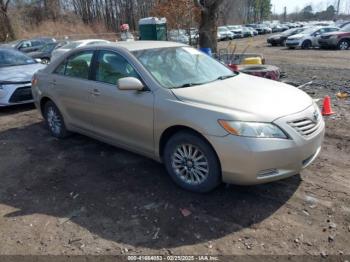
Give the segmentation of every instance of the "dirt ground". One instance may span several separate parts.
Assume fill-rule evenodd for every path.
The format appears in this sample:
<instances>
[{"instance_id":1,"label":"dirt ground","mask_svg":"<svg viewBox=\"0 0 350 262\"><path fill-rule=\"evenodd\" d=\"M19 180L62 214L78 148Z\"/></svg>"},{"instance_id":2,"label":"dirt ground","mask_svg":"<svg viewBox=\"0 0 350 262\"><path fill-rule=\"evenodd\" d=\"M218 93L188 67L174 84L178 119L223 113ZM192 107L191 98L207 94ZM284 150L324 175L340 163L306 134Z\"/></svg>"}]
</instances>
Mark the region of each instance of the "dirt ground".
<instances>
[{"instance_id":1,"label":"dirt ground","mask_svg":"<svg viewBox=\"0 0 350 262\"><path fill-rule=\"evenodd\" d=\"M350 51L290 50L280 47L269 47L265 44L266 36L237 41L240 50L249 43L248 52L258 52L264 54L268 63L279 66L287 77L284 81L299 84L314 80L314 84L305 90L316 99L322 99L326 94L332 96L333 108L337 114L327 118L327 132L322 153L316 162L298 176L270 184L248 187L223 185L210 194L194 194L179 189L168 177L163 166L153 161L80 135L75 135L65 140L57 140L49 135L38 112L31 105L0 109L0 254L16 255L41 254L59 255L102 254L152 254L201 255L205 254L298 255L316 255L322 257L330 255L350 255L350 99L337 100L335 94L341 90L350 91ZM185 218L179 209L187 209L191 214ZM219 44L225 48L228 42Z\"/></svg>"}]
</instances>

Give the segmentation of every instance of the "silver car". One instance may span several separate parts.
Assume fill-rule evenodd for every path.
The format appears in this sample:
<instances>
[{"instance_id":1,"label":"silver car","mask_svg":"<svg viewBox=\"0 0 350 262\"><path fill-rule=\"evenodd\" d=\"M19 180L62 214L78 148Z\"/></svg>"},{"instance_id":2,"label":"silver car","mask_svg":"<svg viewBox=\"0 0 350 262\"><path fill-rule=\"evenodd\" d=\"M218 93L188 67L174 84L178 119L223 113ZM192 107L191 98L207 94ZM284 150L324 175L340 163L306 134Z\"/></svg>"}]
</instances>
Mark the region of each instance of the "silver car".
<instances>
[{"instance_id":1,"label":"silver car","mask_svg":"<svg viewBox=\"0 0 350 262\"><path fill-rule=\"evenodd\" d=\"M132 151L164 163L169 174L176 183L185 189L200 192L210 191L222 182L244 185L258 184L286 178L296 174L313 162L320 152L325 130L325 125L319 109L307 94L294 87L278 82L234 72L222 64L203 53L186 45L169 42L138 41L101 46L80 48L69 52L35 75L33 81L33 93L37 107L43 115L52 135L59 138L65 137L71 132L77 132Z\"/></svg>"},{"instance_id":2,"label":"silver car","mask_svg":"<svg viewBox=\"0 0 350 262\"><path fill-rule=\"evenodd\" d=\"M4 49L0 48L0 107L20 104L31 103L33 102L33 99L31 89L31 82L33 75L36 71L44 68L45 66L43 64L39 63L30 57L16 50L12 49Z\"/></svg>"}]
</instances>

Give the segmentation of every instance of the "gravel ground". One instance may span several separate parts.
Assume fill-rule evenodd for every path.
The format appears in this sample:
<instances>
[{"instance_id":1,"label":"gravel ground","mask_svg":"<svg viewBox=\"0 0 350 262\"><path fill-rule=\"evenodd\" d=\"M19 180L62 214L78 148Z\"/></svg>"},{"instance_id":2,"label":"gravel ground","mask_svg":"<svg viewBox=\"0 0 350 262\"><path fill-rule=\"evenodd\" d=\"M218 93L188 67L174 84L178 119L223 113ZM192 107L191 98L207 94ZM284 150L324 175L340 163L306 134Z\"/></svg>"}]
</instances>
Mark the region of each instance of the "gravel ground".
<instances>
[{"instance_id":1,"label":"gravel ground","mask_svg":"<svg viewBox=\"0 0 350 262\"><path fill-rule=\"evenodd\" d=\"M337 114L326 119L327 132L323 150L317 161L299 175L279 182L251 187L229 186L223 185L210 194L195 194L184 191L175 186L166 174L164 167L153 161L80 135L75 135L63 141L50 137L45 128L41 117L32 105L0 109L0 254L35 255L128 254L183 254L201 255L205 254L298 255L315 255L324 257L330 255L350 255L350 132L350 99L337 100L335 94L341 90L350 91L350 51L295 50L267 47L265 43L266 37L258 37L251 40L238 40L238 50L249 43L248 52L258 52L264 54L268 63L279 66L288 77L282 80L298 84L314 80L313 84L305 90L316 99L322 99L326 94L332 97L333 107ZM228 43L219 43L223 47Z\"/></svg>"}]
</instances>

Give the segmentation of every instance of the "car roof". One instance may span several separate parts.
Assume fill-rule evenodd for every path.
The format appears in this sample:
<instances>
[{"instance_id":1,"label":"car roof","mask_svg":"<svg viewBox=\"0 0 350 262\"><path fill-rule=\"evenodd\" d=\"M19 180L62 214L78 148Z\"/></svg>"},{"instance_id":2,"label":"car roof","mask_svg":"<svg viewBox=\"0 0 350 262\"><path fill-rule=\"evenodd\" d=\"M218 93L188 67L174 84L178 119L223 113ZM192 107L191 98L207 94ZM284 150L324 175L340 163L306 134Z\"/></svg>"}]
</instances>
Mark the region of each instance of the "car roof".
<instances>
[{"instance_id":1,"label":"car roof","mask_svg":"<svg viewBox=\"0 0 350 262\"><path fill-rule=\"evenodd\" d=\"M86 43L98 41L104 41L108 42L108 40L100 39L83 39L85 40L81 40L71 41L73 42L82 43Z\"/></svg>"},{"instance_id":2,"label":"car roof","mask_svg":"<svg viewBox=\"0 0 350 262\"><path fill-rule=\"evenodd\" d=\"M122 47L125 48L130 51L134 51L150 49L165 48L187 46L187 45L179 43L167 41L128 41L130 42L124 41L108 44L108 46Z\"/></svg>"}]
</instances>

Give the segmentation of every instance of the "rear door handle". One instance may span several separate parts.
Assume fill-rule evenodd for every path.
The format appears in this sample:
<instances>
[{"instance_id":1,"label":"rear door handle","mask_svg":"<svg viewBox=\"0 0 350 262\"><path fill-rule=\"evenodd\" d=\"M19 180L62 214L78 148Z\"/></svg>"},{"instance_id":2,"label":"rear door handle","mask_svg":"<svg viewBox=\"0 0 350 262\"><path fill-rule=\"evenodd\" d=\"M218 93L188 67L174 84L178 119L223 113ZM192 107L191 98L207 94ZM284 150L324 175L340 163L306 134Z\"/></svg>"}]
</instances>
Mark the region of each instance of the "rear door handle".
<instances>
[{"instance_id":1,"label":"rear door handle","mask_svg":"<svg viewBox=\"0 0 350 262\"><path fill-rule=\"evenodd\" d=\"M94 89L89 93L94 96L99 96L100 95L100 91L99 90L95 88L96 89Z\"/></svg>"}]
</instances>

